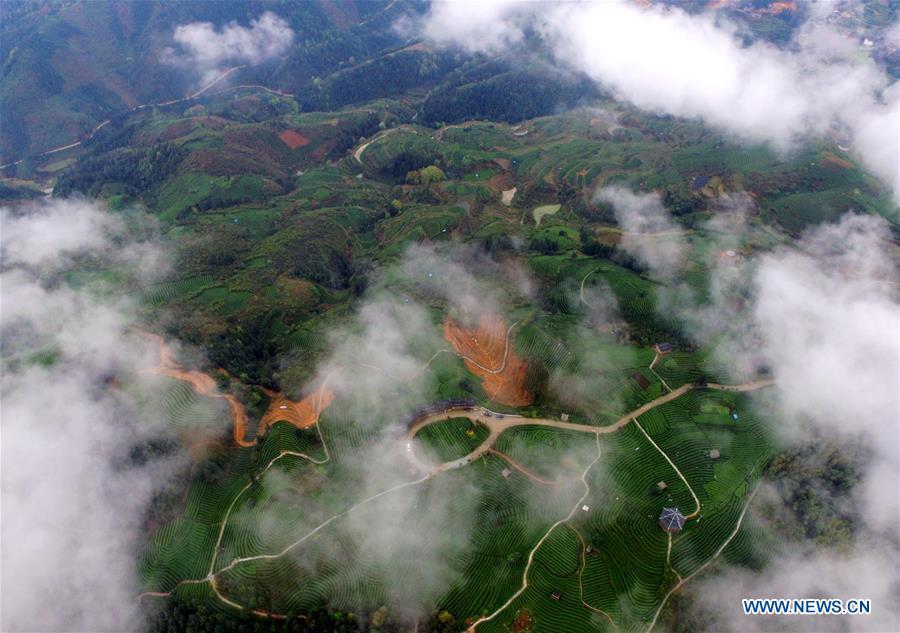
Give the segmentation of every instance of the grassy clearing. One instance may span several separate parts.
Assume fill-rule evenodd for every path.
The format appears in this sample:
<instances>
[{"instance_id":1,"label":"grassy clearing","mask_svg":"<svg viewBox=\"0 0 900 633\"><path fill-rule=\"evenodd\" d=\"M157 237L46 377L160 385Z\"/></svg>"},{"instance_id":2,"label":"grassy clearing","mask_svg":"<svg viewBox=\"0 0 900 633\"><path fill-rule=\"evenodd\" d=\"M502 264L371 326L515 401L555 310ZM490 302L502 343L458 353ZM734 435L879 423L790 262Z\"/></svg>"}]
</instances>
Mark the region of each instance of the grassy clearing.
<instances>
[{"instance_id":1,"label":"grassy clearing","mask_svg":"<svg viewBox=\"0 0 900 633\"><path fill-rule=\"evenodd\" d=\"M532 214L536 225L540 225L541 221L544 216L556 214L560 209L562 205L556 204L551 205L543 205L533 209Z\"/></svg>"}]
</instances>

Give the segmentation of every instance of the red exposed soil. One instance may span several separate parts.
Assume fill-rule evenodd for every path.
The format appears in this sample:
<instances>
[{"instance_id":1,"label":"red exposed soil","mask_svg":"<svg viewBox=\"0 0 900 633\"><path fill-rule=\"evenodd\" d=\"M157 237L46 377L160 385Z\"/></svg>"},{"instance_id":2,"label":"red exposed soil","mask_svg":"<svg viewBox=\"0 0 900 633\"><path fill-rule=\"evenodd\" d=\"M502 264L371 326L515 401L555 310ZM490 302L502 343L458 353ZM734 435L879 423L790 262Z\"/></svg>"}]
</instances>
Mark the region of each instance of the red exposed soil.
<instances>
[{"instance_id":1,"label":"red exposed soil","mask_svg":"<svg viewBox=\"0 0 900 633\"><path fill-rule=\"evenodd\" d=\"M789 2L780 2L776 1L771 3L768 7L759 11L760 13L777 14L784 12L791 12L796 11L797 7L795 3L791 1Z\"/></svg>"},{"instance_id":2,"label":"red exposed soil","mask_svg":"<svg viewBox=\"0 0 900 633\"><path fill-rule=\"evenodd\" d=\"M285 130L279 134L279 138L292 149L297 149L305 146L312 142L308 138L293 130Z\"/></svg>"},{"instance_id":3,"label":"red exposed soil","mask_svg":"<svg viewBox=\"0 0 900 633\"><path fill-rule=\"evenodd\" d=\"M270 404L266 412L260 420L257 433L262 434L270 426L279 421L288 422L300 429L308 428L316 424L321 413L330 405L334 398L334 393L323 385L318 390L299 401L291 401L281 393L266 389L262 389L271 399Z\"/></svg>"},{"instance_id":4,"label":"red exposed soil","mask_svg":"<svg viewBox=\"0 0 900 633\"><path fill-rule=\"evenodd\" d=\"M256 445L257 437L250 440L245 439L249 420L245 407L233 394L218 393L216 381L208 374L195 370L186 370L179 365L174 357L174 352L161 336L147 332L140 332L157 343L159 358L156 366L145 371L187 382L198 395L225 399L230 406L233 425L233 439L238 446L247 447ZM289 400L280 393L264 389L271 399L270 406L260 420L256 435L262 434L270 426L278 421L286 421L302 429L315 425L321 412L330 405L335 395L323 385L318 391L297 402ZM192 456L202 455L209 442L209 438L199 438L197 434L185 433L183 437Z\"/></svg>"},{"instance_id":5,"label":"red exposed soil","mask_svg":"<svg viewBox=\"0 0 900 633\"><path fill-rule=\"evenodd\" d=\"M234 427L233 440L240 446L251 446L255 444L255 440L251 442L245 440L248 418L245 408L233 394L218 394L216 381L210 375L194 370L186 370L181 367L174 358L174 352L159 335L144 332L143 334L158 343L159 359L157 366L147 371L155 374L170 377L188 383L198 395L212 397L223 398L227 400L231 410Z\"/></svg>"},{"instance_id":6,"label":"red exposed soil","mask_svg":"<svg viewBox=\"0 0 900 633\"><path fill-rule=\"evenodd\" d=\"M481 316L476 327L464 328L448 317L444 324L444 336L464 359L467 369L481 378L486 393L493 401L510 406L520 407L530 404L534 396L526 390L524 384L528 364L515 354L512 341L507 345L508 329L501 315L488 313Z\"/></svg>"}]
</instances>

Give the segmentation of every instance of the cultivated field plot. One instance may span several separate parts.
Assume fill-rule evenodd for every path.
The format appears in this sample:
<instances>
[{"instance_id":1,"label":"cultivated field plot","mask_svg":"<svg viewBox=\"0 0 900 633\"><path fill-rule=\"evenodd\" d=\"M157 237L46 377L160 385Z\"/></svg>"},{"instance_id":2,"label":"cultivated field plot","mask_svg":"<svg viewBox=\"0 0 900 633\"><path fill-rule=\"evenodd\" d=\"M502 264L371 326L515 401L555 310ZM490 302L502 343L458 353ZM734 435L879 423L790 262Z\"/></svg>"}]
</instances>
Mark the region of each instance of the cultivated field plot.
<instances>
[{"instance_id":1,"label":"cultivated field plot","mask_svg":"<svg viewBox=\"0 0 900 633\"><path fill-rule=\"evenodd\" d=\"M482 424L475 423L467 418L452 418L445 421L433 424L426 427L416 435L414 440L415 446L414 450L424 453L426 457L434 459L437 463L455 460L468 454L488 437L489 429Z\"/></svg>"},{"instance_id":2,"label":"cultivated field plot","mask_svg":"<svg viewBox=\"0 0 900 633\"><path fill-rule=\"evenodd\" d=\"M461 626L477 622L477 631L645 631L676 582L702 569L719 551L728 562L758 567L775 547L752 519L737 525L773 449L747 395L701 387L722 381L666 305L667 282L627 250L614 213L595 202L594 191L610 184L661 194L689 254L677 281L700 302L711 298L710 262L740 264L810 225L848 209L885 214L884 191L834 147L812 146L783 157L762 146L736 146L695 122L673 121L611 104L509 125L482 121L427 128L408 102L387 100L334 113L286 111L268 119L223 117L230 107L260 107L246 99L212 101L203 116L151 115L140 138L174 143L184 154L177 168L154 181L147 199L178 256L177 274L134 293L149 319L175 313L187 333L207 346L216 374L257 390L257 408L244 423L245 433L233 447L230 400L199 394L183 383L173 381L161 403L172 428L196 460L187 493L154 532L138 567L146 591L194 597L215 609L267 619L301 615L322 605L363 614L386 604L404 604L417 613L449 612ZM400 411L367 408L344 393L322 408L277 391L313 379L334 331L354 332L356 309L374 287L394 301L420 304L434 331L407 351L420 363L429 395ZM491 311L473 315L393 267L413 248L440 250L459 243L477 258L525 273L531 288L514 288L501 278L483 280ZM707 223L738 197L748 204L748 232L732 248ZM453 399L471 403L408 436L409 410ZM656 522L662 508L675 506L687 517L684 529L670 538ZM73 273L72 284L103 286L103 272ZM441 171L437 182L421 183L409 174L433 165ZM116 205L128 204L127 189L113 183L104 189ZM383 400L403 400L406 386L397 382L381 394ZM437 267L415 273L440 281L444 271Z\"/></svg>"},{"instance_id":3,"label":"cultivated field plot","mask_svg":"<svg viewBox=\"0 0 900 633\"><path fill-rule=\"evenodd\" d=\"M408 450L400 440L385 443L384 426L350 419L351 402L336 400L321 417L318 428L303 430L278 422L257 446L240 450L240 458L219 471L197 473L182 516L159 531L138 566L147 589L202 597L220 609L244 608L263 616L304 612L326 599L348 610L368 608L402 596L425 609L443 608L462 621L493 615L478 630L509 630L516 618L527 617L537 631L639 629L652 619L676 576L692 574L734 536L738 518L770 452L765 432L750 413L747 399L728 392L696 389L651 410L616 431L595 436L588 425L581 431L557 429L537 423L503 431L490 451L467 465L424 479L403 468L386 470L376 462L392 452L402 461L403 450L423 452L438 464L465 456L488 438L488 426L457 417L423 427ZM690 518L667 555L667 537L655 520L662 506L677 506ZM732 560L758 557L741 530L725 554ZM384 542L387 526L404 526L401 531ZM439 574L442 588L425 574ZM214 571L214 586L205 578Z\"/></svg>"}]
</instances>

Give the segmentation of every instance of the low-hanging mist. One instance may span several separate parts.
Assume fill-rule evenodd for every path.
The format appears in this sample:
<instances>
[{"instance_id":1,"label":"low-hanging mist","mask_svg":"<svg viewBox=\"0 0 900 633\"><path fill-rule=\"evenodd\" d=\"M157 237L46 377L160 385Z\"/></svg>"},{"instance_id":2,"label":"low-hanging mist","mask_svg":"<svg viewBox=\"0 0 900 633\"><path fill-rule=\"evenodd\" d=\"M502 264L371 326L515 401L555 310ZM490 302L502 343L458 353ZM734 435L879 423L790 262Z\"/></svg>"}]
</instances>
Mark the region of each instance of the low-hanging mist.
<instances>
[{"instance_id":1,"label":"low-hanging mist","mask_svg":"<svg viewBox=\"0 0 900 633\"><path fill-rule=\"evenodd\" d=\"M182 465L181 453L173 449L147 459L137 457L136 448L167 437L161 409L139 405L134 392L117 385L139 380L139 370L154 363L153 353L130 329L135 323L135 307L125 300L107 298L101 287L75 289L59 277L71 268L113 262L143 270L159 269L161 255L154 243L129 241L121 217L110 215L96 203L83 200L53 200L0 211L2 238L0 264L2 359L2 496L3 500L1 629L11 631L123 631L139 627L138 583L134 569L148 503Z\"/></svg>"},{"instance_id":2,"label":"low-hanging mist","mask_svg":"<svg viewBox=\"0 0 900 633\"><path fill-rule=\"evenodd\" d=\"M537 34L558 63L584 73L620 97L646 110L701 120L745 138L768 141L783 150L799 140L825 135L834 127L852 134L854 150L869 168L900 195L898 143L883 141L900 136L900 87L870 61L856 54L857 42L816 21L802 26L789 47L781 48L761 40L745 46L736 27L718 18L714 11L690 14L678 6L645 7L623 2L542 3L504 0L482 3L435 2L419 27L420 34L438 45L456 45L471 51L495 53L513 50Z\"/></svg>"}]
</instances>

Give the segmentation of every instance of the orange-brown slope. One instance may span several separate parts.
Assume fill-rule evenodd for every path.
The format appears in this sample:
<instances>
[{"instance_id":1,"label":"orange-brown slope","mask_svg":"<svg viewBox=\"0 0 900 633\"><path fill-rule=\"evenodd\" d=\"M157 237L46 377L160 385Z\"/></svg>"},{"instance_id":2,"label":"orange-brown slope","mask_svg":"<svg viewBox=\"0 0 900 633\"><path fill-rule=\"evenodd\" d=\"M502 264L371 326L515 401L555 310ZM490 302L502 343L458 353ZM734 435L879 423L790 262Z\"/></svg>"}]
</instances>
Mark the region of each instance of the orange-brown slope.
<instances>
[{"instance_id":1,"label":"orange-brown slope","mask_svg":"<svg viewBox=\"0 0 900 633\"><path fill-rule=\"evenodd\" d=\"M279 421L285 421L301 429L309 428L317 423L320 414L330 405L334 398L334 393L323 385L318 390L299 401L291 401L281 393L266 389L263 390L271 399L268 409L260 420L257 433L262 434L272 425Z\"/></svg>"},{"instance_id":2,"label":"orange-brown slope","mask_svg":"<svg viewBox=\"0 0 900 633\"><path fill-rule=\"evenodd\" d=\"M175 359L173 350L161 336L147 332L140 332L157 343L159 356L158 365L146 371L155 374L173 378L188 383L198 395L226 399L231 410L233 423L233 437L235 442L242 447L255 446L256 440L250 441L245 440L248 417L245 408L234 395L218 393L216 382L212 377L205 373L195 370L186 370L179 365Z\"/></svg>"},{"instance_id":3,"label":"orange-brown slope","mask_svg":"<svg viewBox=\"0 0 900 633\"><path fill-rule=\"evenodd\" d=\"M233 421L233 439L238 446L247 447L256 445L257 439L247 440L246 435L249 421L245 406L233 395L218 393L215 379L207 374L196 370L186 370L179 365L174 357L174 352L161 336L146 332L141 333L155 341L158 347L159 359L157 365L149 371L155 374L170 377L188 383L198 395L221 398L226 399L230 407ZM286 421L302 429L315 425L322 411L331 404L335 394L324 386L300 401L291 401L281 393L263 389L271 399L270 406L260 420L257 431L257 435L264 433L268 427L278 421Z\"/></svg>"},{"instance_id":4,"label":"orange-brown slope","mask_svg":"<svg viewBox=\"0 0 900 633\"><path fill-rule=\"evenodd\" d=\"M297 149L306 146L311 142L309 138L293 130L285 130L279 134L279 138L289 147L292 149Z\"/></svg>"},{"instance_id":5,"label":"orange-brown slope","mask_svg":"<svg viewBox=\"0 0 900 633\"><path fill-rule=\"evenodd\" d=\"M525 389L525 377L528 365L516 355L512 341L507 341L509 331L502 316L498 314L484 314L479 319L476 327L470 328L463 327L448 317L444 323L444 335L464 361L468 370L481 378L486 393L493 401L510 406L520 407L530 404L534 396Z\"/></svg>"}]
</instances>

